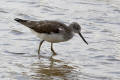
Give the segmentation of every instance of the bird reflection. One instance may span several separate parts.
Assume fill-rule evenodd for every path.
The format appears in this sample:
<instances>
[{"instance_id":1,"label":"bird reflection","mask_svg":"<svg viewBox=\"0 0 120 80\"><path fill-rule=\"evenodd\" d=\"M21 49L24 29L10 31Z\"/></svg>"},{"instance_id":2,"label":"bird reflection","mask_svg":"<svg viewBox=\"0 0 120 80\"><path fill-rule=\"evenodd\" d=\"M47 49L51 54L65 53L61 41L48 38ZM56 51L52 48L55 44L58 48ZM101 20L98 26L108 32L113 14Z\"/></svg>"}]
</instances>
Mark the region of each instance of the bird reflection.
<instances>
[{"instance_id":1,"label":"bird reflection","mask_svg":"<svg viewBox=\"0 0 120 80\"><path fill-rule=\"evenodd\" d=\"M34 78L38 80L53 80L53 78L58 79L58 77L61 79L68 80L70 79L67 79L67 74L68 76L71 72L72 70L73 72L73 67L69 66L62 61L60 60L54 59L52 55L51 58L46 60L48 62L45 62L45 63L41 61L40 63L33 63L32 68L33 66L32 71L34 74L33 76L32 74L32 78Z\"/></svg>"}]
</instances>

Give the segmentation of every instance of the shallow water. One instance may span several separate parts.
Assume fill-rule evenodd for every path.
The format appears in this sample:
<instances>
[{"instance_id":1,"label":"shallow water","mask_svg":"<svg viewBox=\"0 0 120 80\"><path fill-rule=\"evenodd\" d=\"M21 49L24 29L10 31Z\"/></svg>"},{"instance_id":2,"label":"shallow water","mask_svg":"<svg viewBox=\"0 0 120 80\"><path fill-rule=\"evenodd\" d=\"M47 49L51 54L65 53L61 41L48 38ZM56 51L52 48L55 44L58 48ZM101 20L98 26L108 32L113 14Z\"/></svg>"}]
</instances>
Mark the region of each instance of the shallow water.
<instances>
[{"instance_id":1,"label":"shallow water","mask_svg":"<svg viewBox=\"0 0 120 80\"><path fill-rule=\"evenodd\" d=\"M53 0L0 0L0 56L0 80L120 80L120 33L119 29L120 25L120 0ZM54 44L55 51L57 52L57 56L50 56L53 54L50 50L50 44L46 42L43 45L41 51L41 59L39 60L37 56L37 51L39 43L39 39L31 33L29 29L18 23L13 20L16 17L24 19L35 20L56 20L61 21L67 24L69 24L74 21L78 22L82 28L82 33L86 40L88 41L89 45L85 44L77 34L74 38L67 42L60 43Z\"/></svg>"}]
</instances>

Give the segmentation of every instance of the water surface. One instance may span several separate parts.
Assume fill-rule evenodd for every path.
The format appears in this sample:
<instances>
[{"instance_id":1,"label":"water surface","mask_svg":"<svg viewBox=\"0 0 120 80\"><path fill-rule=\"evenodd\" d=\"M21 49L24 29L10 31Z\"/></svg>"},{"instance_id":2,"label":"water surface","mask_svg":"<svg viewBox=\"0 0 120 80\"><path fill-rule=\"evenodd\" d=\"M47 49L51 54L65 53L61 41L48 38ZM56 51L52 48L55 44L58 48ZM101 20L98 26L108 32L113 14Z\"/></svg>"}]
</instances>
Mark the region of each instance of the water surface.
<instances>
[{"instance_id":1,"label":"water surface","mask_svg":"<svg viewBox=\"0 0 120 80\"><path fill-rule=\"evenodd\" d=\"M1 0L0 3L0 59L0 80L120 80L120 33L119 29L120 25L120 0L53 0ZM31 33L29 29L18 23L13 20L17 17L18 18L33 20L56 20L61 21L68 25L69 24L74 21L79 23L82 28L82 33L86 40L88 41L89 45L86 45L78 35L77 35L72 39L70 41L56 44L54 44L54 48L57 53L57 56L50 56L53 54L50 50L50 43L45 42L41 49L41 59L39 60L37 56L37 52L40 39Z\"/></svg>"}]
</instances>

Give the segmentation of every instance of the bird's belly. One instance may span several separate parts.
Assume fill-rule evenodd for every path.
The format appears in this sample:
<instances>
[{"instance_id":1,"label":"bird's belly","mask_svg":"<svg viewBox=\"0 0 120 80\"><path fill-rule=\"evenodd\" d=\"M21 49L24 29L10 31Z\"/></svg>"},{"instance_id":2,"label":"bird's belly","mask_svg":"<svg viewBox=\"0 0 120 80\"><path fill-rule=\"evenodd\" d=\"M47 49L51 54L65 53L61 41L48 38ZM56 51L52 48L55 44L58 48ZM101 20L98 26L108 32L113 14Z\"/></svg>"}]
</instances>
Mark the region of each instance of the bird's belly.
<instances>
[{"instance_id":1,"label":"bird's belly","mask_svg":"<svg viewBox=\"0 0 120 80\"><path fill-rule=\"evenodd\" d=\"M42 33L44 34L38 34L38 37L46 41L54 43L66 41L63 37L62 35L58 34L46 34Z\"/></svg>"},{"instance_id":2,"label":"bird's belly","mask_svg":"<svg viewBox=\"0 0 120 80\"><path fill-rule=\"evenodd\" d=\"M53 33L49 34L45 33L38 33L32 30L31 30L36 36L43 40L54 43L68 41L62 36L65 36L58 33Z\"/></svg>"}]
</instances>

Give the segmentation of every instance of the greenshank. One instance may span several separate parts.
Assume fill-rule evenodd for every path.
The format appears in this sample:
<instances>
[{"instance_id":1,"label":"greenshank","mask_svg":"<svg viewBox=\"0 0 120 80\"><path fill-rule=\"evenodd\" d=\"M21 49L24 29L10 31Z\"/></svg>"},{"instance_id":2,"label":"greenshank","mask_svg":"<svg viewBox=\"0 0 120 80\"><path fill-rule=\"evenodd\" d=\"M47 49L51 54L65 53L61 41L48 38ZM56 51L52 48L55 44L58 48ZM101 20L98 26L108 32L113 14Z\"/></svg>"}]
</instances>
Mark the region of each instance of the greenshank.
<instances>
[{"instance_id":1,"label":"greenshank","mask_svg":"<svg viewBox=\"0 0 120 80\"><path fill-rule=\"evenodd\" d=\"M14 20L24 25L25 26L26 26L36 35L41 39L43 40L41 41L40 42L38 52L38 56L40 59L40 49L43 42L46 41L51 43L51 52L52 50L53 54L56 54L53 48L53 43L55 43L67 41L71 39L73 38L71 37L73 37L75 33L79 34L83 41L87 44L88 44L86 40L84 38L81 33L81 27L77 22L73 22L68 26L65 24L61 22L57 21L43 20L45 21L35 21L25 20L17 18Z\"/></svg>"}]
</instances>

